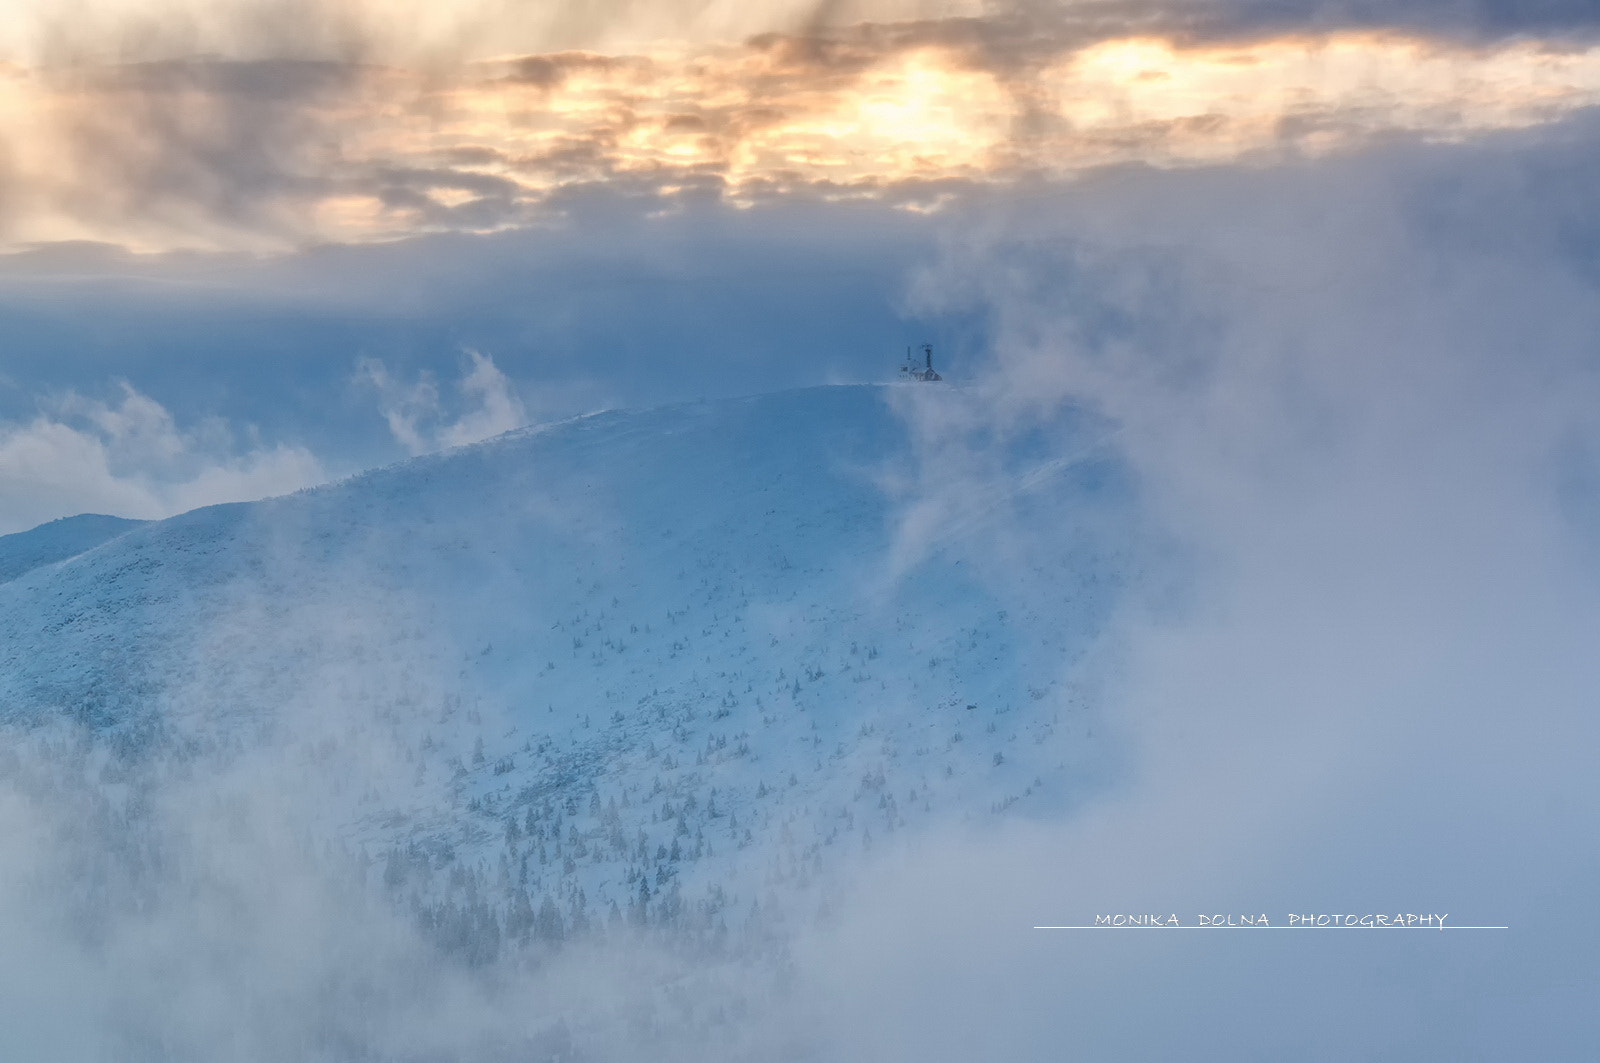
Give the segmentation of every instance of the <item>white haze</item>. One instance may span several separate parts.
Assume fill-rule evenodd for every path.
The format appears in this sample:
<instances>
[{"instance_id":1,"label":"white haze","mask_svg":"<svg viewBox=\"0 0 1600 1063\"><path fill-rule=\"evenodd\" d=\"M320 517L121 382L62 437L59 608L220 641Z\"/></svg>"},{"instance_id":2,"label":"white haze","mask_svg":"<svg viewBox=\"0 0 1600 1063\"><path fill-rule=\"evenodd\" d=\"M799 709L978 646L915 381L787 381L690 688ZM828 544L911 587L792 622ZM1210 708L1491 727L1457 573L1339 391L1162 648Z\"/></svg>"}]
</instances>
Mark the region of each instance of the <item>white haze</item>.
<instances>
[{"instance_id":1,"label":"white haze","mask_svg":"<svg viewBox=\"0 0 1600 1063\"><path fill-rule=\"evenodd\" d=\"M181 426L163 405L122 381L117 397L109 402L72 392L48 402L29 421L0 421L0 534L25 530L52 518L83 512L107 512L137 518L158 518L206 505L285 493L329 479L321 460L303 447L289 443L265 444L248 429L241 433L215 417L195 426Z\"/></svg>"},{"instance_id":2,"label":"white haze","mask_svg":"<svg viewBox=\"0 0 1600 1063\"><path fill-rule=\"evenodd\" d=\"M547 968L468 976L436 958L402 920L347 887L337 859L303 843L320 784L285 741L243 759L207 750L154 785L150 816L165 855L130 872L66 794L28 768L41 741L57 745L52 763L95 773L94 754L66 755L79 736L30 733L1 804L0 1047L12 1059L543 1059L565 1049L557 1015L583 1016L596 1058L822 1058L839 1060L1583 1058L1599 1032L1588 1010L1596 936L1585 904L1596 874L1592 631L1600 630L1592 498L1600 446L1593 337L1600 334L1591 235L1571 228L1594 204L1576 179L1593 161L1565 144L1511 142L1488 148L1404 150L1311 169L1112 177L1039 196L952 235L944 261L916 281L912 300L990 314L995 340L985 373L957 397L930 391L903 411L934 446L908 506L907 557L981 484L989 456L963 441L1048 428L1068 405L1087 404L1108 419L1170 549L1147 559L1145 593L1125 609L1095 669L1117 737L1132 749L1125 778L1091 808L1063 820L952 826L865 868L829 924L796 935L787 991L767 993L713 1045L654 1040L628 1025L674 992L733 1003L766 974L690 966L648 950L568 954ZM1034 924L1091 922L1096 912L1173 912L1449 912L1452 924L1510 924L1509 932L1040 932ZM304 676L294 700L307 727L343 730L335 677ZM1051 548L1018 532L996 552L991 578L1021 582L1027 554ZM294 624L405 624L404 606L374 593L369 608ZM396 769L377 748L369 760L328 769L381 786ZM84 894L97 861L112 865L105 898ZM209 712L204 685L182 696ZM352 680L384 683L351 660Z\"/></svg>"},{"instance_id":3,"label":"white haze","mask_svg":"<svg viewBox=\"0 0 1600 1063\"><path fill-rule=\"evenodd\" d=\"M141 519L157 519L204 506L284 494L332 479L328 464L301 444L284 441L268 444L252 425L236 426L214 416L194 425L181 425L169 409L123 380L110 401L71 392L41 401L32 419L0 422L0 534L25 530L54 518L85 512L110 513ZM443 385L425 370L410 384L396 378L382 362L368 358L358 363L356 379L364 400L374 400L394 440L412 456L479 441L526 424L529 417L513 383L486 354L464 350L459 379Z\"/></svg>"},{"instance_id":4,"label":"white haze","mask_svg":"<svg viewBox=\"0 0 1600 1063\"><path fill-rule=\"evenodd\" d=\"M1589 200L1570 184L1584 152L1514 144L1438 156L1402 151L1337 167L1177 180L1136 174L1031 204L957 239L916 291L925 302L976 299L993 313L998 339L980 400L995 424L1013 431L1067 402L1091 402L1120 426L1118 439L1177 549L1142 603L1121 616L1110 705L1133 749L1133 771L1118 794L1071 822L1016 825L990 836L952 831L909 861L875 869L848 920L809 951L806 965L840 1023L833 1059L1581 1059L1594 1041L1592 954L1596 787L1586 765L1600 737L1592 706L1600 675L1591 641L1600 619L1592 501L1600 433L1594 336L1600 333ZM1358 931L1033 931L1035 925L1086 924L1099 913L1258 914L1443 912L1454 925L1510 925L1509 930L1371 935ZM948 423L930 400L930 436Z\"/></svg>"}]
</instances>

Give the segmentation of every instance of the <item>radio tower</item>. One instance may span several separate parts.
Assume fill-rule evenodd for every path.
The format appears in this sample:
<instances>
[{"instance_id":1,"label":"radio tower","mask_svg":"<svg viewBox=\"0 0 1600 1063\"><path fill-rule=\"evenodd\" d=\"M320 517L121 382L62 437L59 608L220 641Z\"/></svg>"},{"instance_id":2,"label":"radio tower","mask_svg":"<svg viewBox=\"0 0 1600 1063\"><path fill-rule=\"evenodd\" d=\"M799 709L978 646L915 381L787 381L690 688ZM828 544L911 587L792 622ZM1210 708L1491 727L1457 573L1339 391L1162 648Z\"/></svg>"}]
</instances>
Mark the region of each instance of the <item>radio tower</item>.
<instances>
[{"instance_id":1,"label":"radio tower","mask_svg":"<svg viewBox=\"0 0 1600 1063\"><path fill-rule=\"evenodd\" d=\"M934 369L932 365L932 352L933 348L931 344L923 344L918 349L924 354L923 367L916 366L912 353L912 348L907 348L906 362L901 367L902 374L912 379L920 381L938 381L943 379Z\"/></svg>"}]
</instances>

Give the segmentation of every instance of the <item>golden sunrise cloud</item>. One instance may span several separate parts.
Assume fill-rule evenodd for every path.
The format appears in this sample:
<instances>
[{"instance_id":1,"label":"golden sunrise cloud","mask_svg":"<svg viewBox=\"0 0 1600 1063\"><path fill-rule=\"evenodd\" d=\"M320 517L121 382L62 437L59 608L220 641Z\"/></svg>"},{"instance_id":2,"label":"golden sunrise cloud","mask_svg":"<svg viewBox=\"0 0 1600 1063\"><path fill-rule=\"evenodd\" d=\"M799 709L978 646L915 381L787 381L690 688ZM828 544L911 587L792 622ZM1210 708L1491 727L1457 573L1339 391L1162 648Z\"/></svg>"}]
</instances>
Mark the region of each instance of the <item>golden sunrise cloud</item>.
<instances>
[{"instance_id":1,"label":"golden sunrise cloud","mask_svg":"<svg viewBox=\"0 0 1600 1063\"><path fill-rule=\"evenodd\" d=\"M1600 101L1600 49L1557 51L1526 41L1490 50L1471 50L1413 38L1366 34L1345 34L1319 38L1298 37L1233 46L1183 49L1157 38L1108 41L1063 58L1041 75L1039 84L1062 121L1061 132L1041 148L1040 164L1057 168L1104 161L1142 161L1160 165L1228 161L1289 151L1315 154L1355 145L1384 132L1411 132L1438 139L1538 124Z\"/></svg>"},{"instance_id":2,"label":"golden sunrise cloud","mask_svg":"<svg viewBox=\"0 0 1600 1063\"><path fill-rule=\"evenodd\" d=\"M563 51L507 56L425 69L367 62L218 60L48 68L10 64L0 69L0 118L6 133L4 238L10 243L97 238L136 247L289 247L310 241L382 239L435 230L485 231L530 223L563 191L596 186L667 201L692 191L750 204L772 196L874 197L925 210L955 188L1124 163L1172 166L1250 164L1347 151L1395 134L1445 141L1548 122L1600 102L1600 48L1551 48L1529 40L1480 48L1395 35L1346 33L1187 46L1154 36L1099 40L1021 59L974 47L942 23L865 27L821 38L767 33L737 45L677 44L624 53Z\"/></svg>"},{"instance_id":3,"label":"golden sunrise cloud","mask_svg":"<svg viewBox=\"0 0 1600 1063\"><path fill-rule=\"evenodd\" d=\"M35 65L68 58L80 62L157 62L203 55L232 60L353 58L411 68L472 62L499 55L583 50L607 55L650 51L668 41L703 48L764 33L808 34L826 27L982 16L986 0L540 0L536 4L520 0L0 0L0 60Z\"/></svg>"}]
</instances>

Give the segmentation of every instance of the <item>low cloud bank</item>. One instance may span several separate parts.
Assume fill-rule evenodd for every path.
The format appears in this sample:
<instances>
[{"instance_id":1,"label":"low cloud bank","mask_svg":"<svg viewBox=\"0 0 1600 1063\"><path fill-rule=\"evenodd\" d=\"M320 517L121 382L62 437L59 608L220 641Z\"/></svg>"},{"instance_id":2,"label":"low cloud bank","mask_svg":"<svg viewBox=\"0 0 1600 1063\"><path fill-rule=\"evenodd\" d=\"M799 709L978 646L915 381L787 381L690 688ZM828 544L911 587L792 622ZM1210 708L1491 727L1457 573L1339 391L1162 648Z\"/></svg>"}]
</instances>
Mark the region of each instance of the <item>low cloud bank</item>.
<instances>
[{"instance_id":1,"label":"low cloud bank","mask_svg":"<svg viewBox=\"0 0 1600 1063\"><path fill-rule=\"evenodd\" d=\"M136 518L158 518L206 505L282 494L326 480L329 475L315 455L300 447L286 444L266 445L246 432L242 447L237 431L215 418L187 428L180 427L165 407L124 382L119 395L108 401L72 392L49 403L30 421L0 422L0 534L23 530L57 517L85 512L101 512Z\"/></svg>"},{"instance_id":2,"label":"low cloud bank","mask_svg":"<svg viewBox=\"0 0 1600 1063\"><path fill-rule=\"evenodd\" d=\"M306 447L286 442L266 443L253 425L240 429L215 416L183 428L165 406L122 381L113 400L96 399L74 392L40 402L40 411L30 420L0 422L0 534L24 530L62 516L94 511L140 519L159 519L207 505L264 498L323 483L333 477L327 465ZM460 378L445 388L425 369L410 384L397 379L383 363L371 358L360 361L355 382L369 403L374 399L394 441L412 456L476 442L526 424L529 417L512 381L485 355L470 349L464 355Z\"/></svg>"}]
</instances>

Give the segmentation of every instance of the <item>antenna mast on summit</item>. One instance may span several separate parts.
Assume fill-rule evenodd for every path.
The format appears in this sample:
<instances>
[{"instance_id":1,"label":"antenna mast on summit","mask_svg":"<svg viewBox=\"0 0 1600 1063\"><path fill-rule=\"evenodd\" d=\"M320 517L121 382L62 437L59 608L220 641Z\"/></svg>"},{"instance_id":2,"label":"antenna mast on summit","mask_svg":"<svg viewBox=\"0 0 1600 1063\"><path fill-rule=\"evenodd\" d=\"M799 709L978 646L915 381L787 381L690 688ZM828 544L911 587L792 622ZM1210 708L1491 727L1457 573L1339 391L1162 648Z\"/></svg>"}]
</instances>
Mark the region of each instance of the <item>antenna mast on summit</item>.
<instances>
[{"instance_id":1,"label":"antenna mast on summit","mask_svg":"<svg viewBox=\"0 0 1600 1063\"><path fill-rule=\"evenodd\" d=\"M924 354L924 364L920 368L916 366L912 353L912 348L907 347L906 362L901 367L901 373L911 379L922 381L938 381L943 379L934 369L932 363L932 345L926 343L917 348Z\"/></svg>"}]
</instances>

